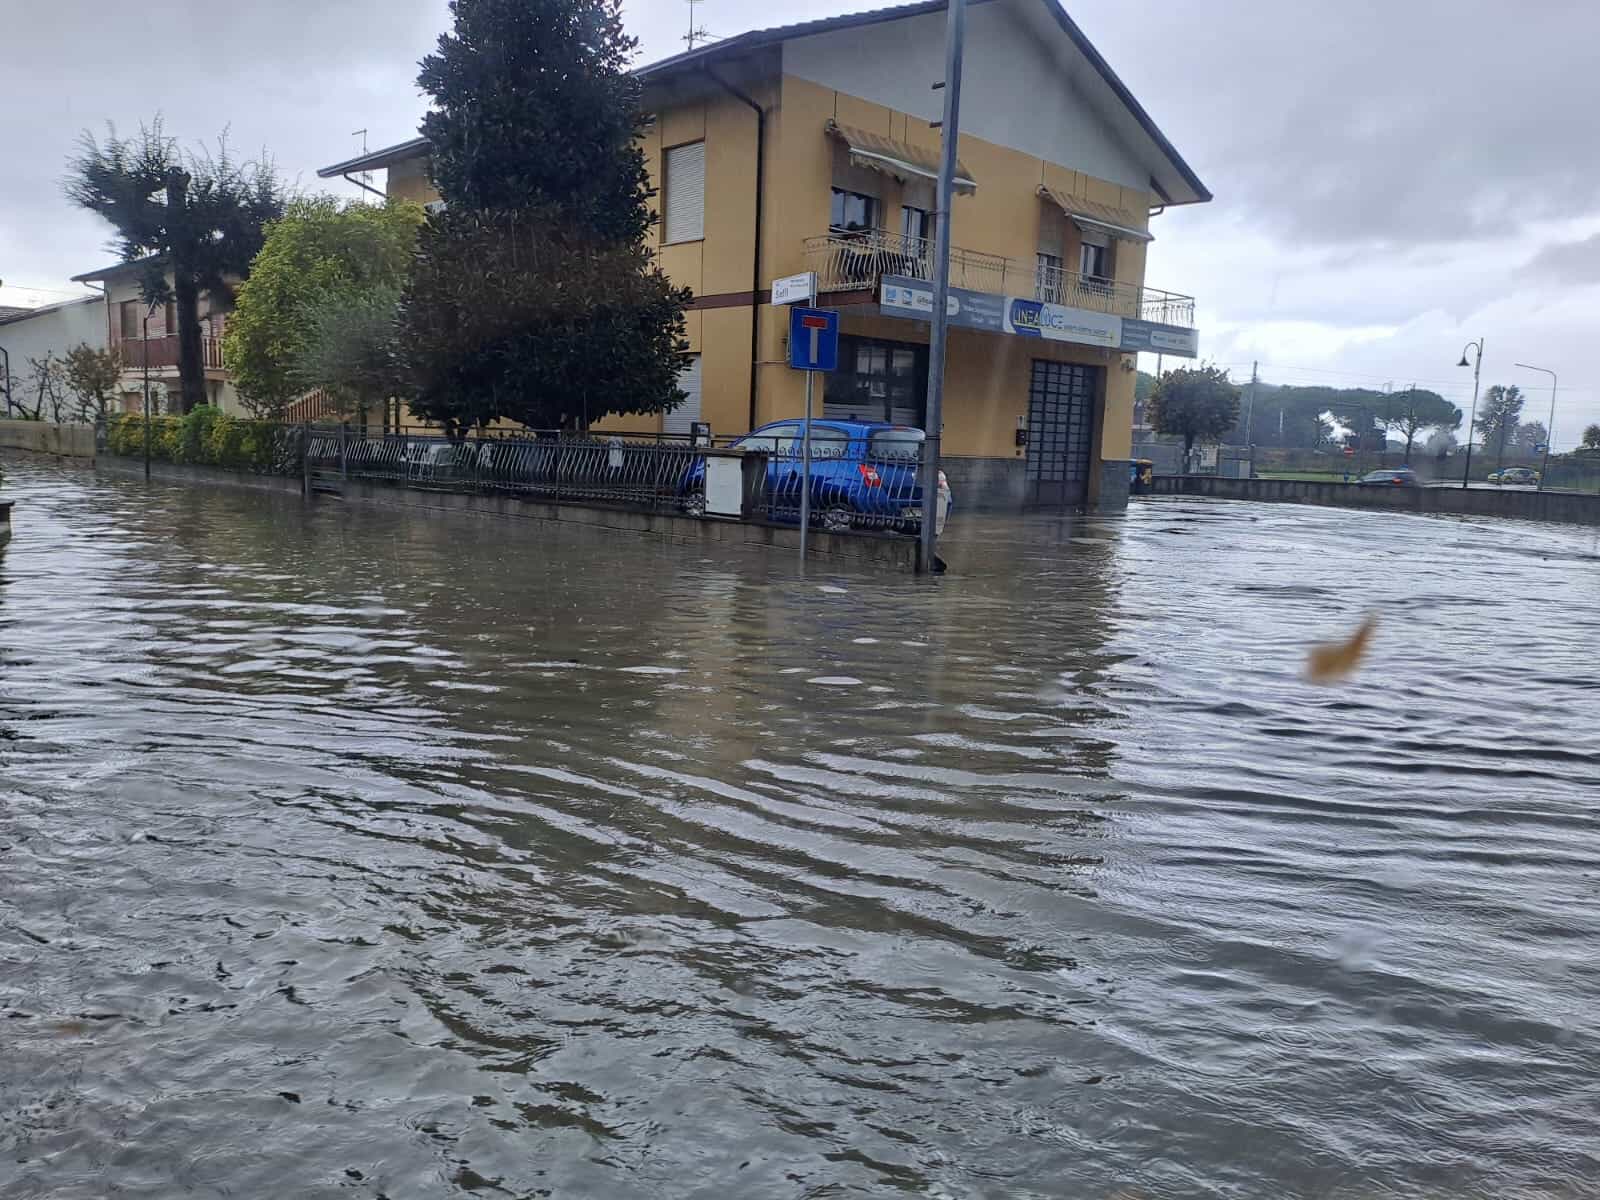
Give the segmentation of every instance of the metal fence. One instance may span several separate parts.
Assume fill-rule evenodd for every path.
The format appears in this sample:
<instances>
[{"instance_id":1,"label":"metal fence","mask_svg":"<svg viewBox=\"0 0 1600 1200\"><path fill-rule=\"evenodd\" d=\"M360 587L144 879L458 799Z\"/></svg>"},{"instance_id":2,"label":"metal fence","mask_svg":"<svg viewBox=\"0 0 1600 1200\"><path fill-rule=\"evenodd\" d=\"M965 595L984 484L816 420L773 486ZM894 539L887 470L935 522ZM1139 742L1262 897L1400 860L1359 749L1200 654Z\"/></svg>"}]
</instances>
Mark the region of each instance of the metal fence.
<instances>
[{"instance_id":1,"label":"metal fence","mask_svg":"<svg viewBox=\"0 0 1600 1200\"><path fill-rule=\"evenodd\" d=\"M644 511L706 516L708 464L715 459L736 462L741 492L739 516L782 524L799 524L804 469L802 448L797 440L768 444L746 437L735 452L725 438L697 445L688 437L599 432L582 435L554 432L479 435L453 441L434 431L367 432L352 427L312 427L303 469L312 489L332 489L342 480L373 481L441 491L510 494L557 503L599 504ZM920 526L922 444L860 454L844 443L815 440L810 492L811 528L840 533L867 531L915 532Z\"/></svg>"}]
</instances>

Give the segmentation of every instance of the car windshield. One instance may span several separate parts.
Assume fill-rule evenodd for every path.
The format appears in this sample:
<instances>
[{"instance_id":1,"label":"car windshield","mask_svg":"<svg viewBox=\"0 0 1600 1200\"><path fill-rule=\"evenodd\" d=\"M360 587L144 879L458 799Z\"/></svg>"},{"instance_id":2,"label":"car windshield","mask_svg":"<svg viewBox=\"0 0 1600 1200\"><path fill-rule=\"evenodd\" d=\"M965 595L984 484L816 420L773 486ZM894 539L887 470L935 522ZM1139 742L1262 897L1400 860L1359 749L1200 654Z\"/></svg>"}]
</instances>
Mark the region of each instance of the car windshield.
<instances>
[{"instance_id":1,"label":"car windshield","mask_svg":"<svg viewBox=\"0 0 1600 1200\"><path fill-rule=\"evenodd\" d=\"M873 432L869 440L869 456L877 458L917 458L927 435L922 430L908 427L897 427Z\"/></svg>"}]
</instances>

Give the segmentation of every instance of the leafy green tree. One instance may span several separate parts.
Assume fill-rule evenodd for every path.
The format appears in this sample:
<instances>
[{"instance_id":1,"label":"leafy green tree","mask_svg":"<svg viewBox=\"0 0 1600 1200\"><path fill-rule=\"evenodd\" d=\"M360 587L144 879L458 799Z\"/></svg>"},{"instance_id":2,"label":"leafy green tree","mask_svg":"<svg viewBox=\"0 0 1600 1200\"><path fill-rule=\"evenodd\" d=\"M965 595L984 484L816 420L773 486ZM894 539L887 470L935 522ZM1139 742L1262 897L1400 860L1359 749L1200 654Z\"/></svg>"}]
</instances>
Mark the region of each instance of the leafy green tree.
<instances>
[{"instance_id":1,"label":"leafy green tree","mask_svg":"<svg viewBox=\"0 0 1600 1200\"><path fill-rule=\"evenodd\" d=\"M64 361L64 375L67 388L77 400L76 417L80 422L93 422L103 420L109 415L121 370L120 360L113 350L96 348L81 342L67 351Z\"/></svg>"},{"instance_id":2,"label":"leafy green tree","mask_svg":"<svg viewBox=\"0 0 1600 1200\"><path fill-rule=\"evenodd\" d=\"M420 417L442 423L453 435L505 418L537 429L582 428L601 415L662 412L682 401L677 382L687 351L682 313L689 296L650 266L646 248L598 242L558 227L530 212L482 214L453 207L430 219L420 238L417 265L402 304L402 342L414 381L413 410Z\"/></svg>"},{"instance_id":3,"label":"leafy green tree","mask_svg":"<svg viewBox=\"0 0 1600 1200\"><path fill-rule=\"evenodd\" d=\"M1409 465L1415 440L1420 433L1429 429L1452 431L1460 427L1464 419L1461 410L1435 392L1413 387L1396 394L1385 404L1382 420L1387 430L1405 438L1405 462Z\"/></svg>"},{"instance_id":4,"label":"leafy green tree","mask_svg":"<svg viewBox=\"0 0 1600 1200\"><path fill-rule=\"evenodd\" d=\"M417 84L433 98L420 130L430 142L431 171L436 186L448 205L488 211L518 210L533 200L549 208L563 225L602 240L630 244L641 240L652 224L649 180L640 136L646 128L639 81L629 71L638 43L624 32L620 0L451 0L454 30L439 37L437 52L423 58Z\"/></svg>"},{"instance_id":5,"label":"leafy green tree","mask_svg":"<svg viewBox=\"0 0 1600 1200\"><path fill-rule=\"evenodd\" d=\"M1544 422L1534 421L1518 425L1515 435L1515 448L1526 456L1537 453L1536 447L1546 444L1548 440L1548 431Z\"/></svg>"},{"instance_id":6,"label":"leafy green tree","mask_svg":"<svg viewBox=\"0 0 1600 1200\"><path fill-rule=\"evenodd\" d=\"M177 315L181 407L185 412L207 401L198 303L202 291L230 298L232 280L245 275L262 244L264 225L282 213L286 196L270 162L238 163L231 156L223 139L215 154L183 152L164 132L159 115L135 137L119 138L110 125L103 144L87 131L81 136L78 155L71 159L66 191L71 201L100 215L116 228L115 248L125 262L145 262L140 285L147 302L173 300Z\"/></svg>"},{"instance_id":7,"label":"leafy green tree","mask_svg":"<svg viewBox=\"0 0 1600 1200\"><path fill-rule=\"evenodd\" d=\"M1525 399L1517 386L1494 385L1488 389L1480 401L1478 408L1477 428L1485 448L1495 447L1498 469L1503 468L1506 449L1514 440Z\"/></svg>"},{"instance_id":8,"label":"leafy green tree","mask_svg":"<svg viewBox=\"0 0 1600 1200\"><path fill-rule=\"evenodd\" d=\"M1600 453L1600 424L1591 424L1584 429L1582 437L1581 448L1585 453Z\"/></svg>"},{"instance_id":9,"label":"leafy green tree","mask_svg":"<svg viewBox=\"0 0 1600 1200\"><path fill-rule=\"evenodd\" d=\"M1149 414L1152 425L1159 434L1183 436L1186 461L1196 440L1219 438L1236 427L1240 413L1240 389L1229 380L1227 370L1213 366L1172 370L1163 376L1150 400Z\"/></svg>"},{"instance_id":10,"label":"leafy green tree","mask_svg":"<svg viewBox=\"0 0 1600 1200\"><path fill-rule=\"evenodd\" d=\"M396 323L400 292L396 286L361 289L333 289L307 308L305 335L289 366L289 376L301 390L324 389L340 403L341 411L354 413L364 426L370 409L408 391L409 379L401 354Z\"/></svg>"},{"instance_id":11,"label":"leafy green tree","mask_svg":"<svg viewBox=\"0 0 1600 1200\"><path fill-rule=\"evenodd\" d=\"M371 296L385 297L391 305L409 274L423 212L420 206L396 200L381 206L340 201L324 196L293 201L283 216L268 226L263 244L241 289L223 339L225 360L246 407L257 416L280 416L284 407L306 389L303 370L309 346L324 317L342 301L370 312Z\"/></svg>"},{"instance_id":12,"label":"leafy green tree","mask_svg":"<svg viewBox=\"0 0 1600 1200\"><path fill-rule=\"evenodd\" d=\"M430 140L434 180L448 207L430 217L420 238L416 271L401 303L402 342L415 380L414 411L456 432L506 417L536 427L580 427L604 413L661 413L683 401L676 380L687 360L684 311L691 293L672 286L645 250L644 238L655 221L640 137L645 128L638 81L627 71L637 44L623 31L619 0L453 0L454 29L423 62L418 82L434 101L421 129Z\"/></svg>"}]
</instances>

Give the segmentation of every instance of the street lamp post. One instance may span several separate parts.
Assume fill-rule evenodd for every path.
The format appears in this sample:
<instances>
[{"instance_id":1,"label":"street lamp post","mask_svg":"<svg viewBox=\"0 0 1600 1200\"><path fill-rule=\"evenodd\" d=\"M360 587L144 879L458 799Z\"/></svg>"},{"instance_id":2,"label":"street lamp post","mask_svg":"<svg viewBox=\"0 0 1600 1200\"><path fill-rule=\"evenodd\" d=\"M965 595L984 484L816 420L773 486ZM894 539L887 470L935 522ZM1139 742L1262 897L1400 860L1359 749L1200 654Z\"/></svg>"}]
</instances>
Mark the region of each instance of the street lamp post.
<instances>
[{"instance_id":1,"label":"street lamp post","mask_svg":"<svg viewBox=\"0 0 1600 1200\"><path fill-rule=\"evenodd\" d=\"M1469 342L1464 348L1458 367L1474 366L1474 390L1469 423L1467 452L1462 484L1463 491L1470 486L1470 475L1473 439L1476 422L1476 406L1478 398L1481 373L1481 362L1484 344L1484 339ZM1468 349L1474 349L1474 361L1469 365L1466 355Z\"/></svg>"},{"instance_id":2,"label":"street lamp post","mask_svg":"<svg viewBox=\"0 0 1600 1200\"><path fill-rule=\"evenodd\" d=\"M144 446L144 477L148 483L151 473L152 429L148 325L156 307L156 301L151 300L143 319L143 339L141 345L141 353L143 365Z\"/></svg>"},{"instance_id":3,"label":"street lamp post","mask_svg":"<svg viewBox=\"0 0 1600 1200\"><path fill-rule=\"evenodd\" d=\"M1553 427L1557 393L1558 377L1555 371L1523 363L1515 363L1518 368L1549 374L1552 380L1552 396L1549 422L1547 426L1544 452L1538 490L1543 490L1548 472L1548 463L1553 440Z\"/></svg>"}]
</instances>

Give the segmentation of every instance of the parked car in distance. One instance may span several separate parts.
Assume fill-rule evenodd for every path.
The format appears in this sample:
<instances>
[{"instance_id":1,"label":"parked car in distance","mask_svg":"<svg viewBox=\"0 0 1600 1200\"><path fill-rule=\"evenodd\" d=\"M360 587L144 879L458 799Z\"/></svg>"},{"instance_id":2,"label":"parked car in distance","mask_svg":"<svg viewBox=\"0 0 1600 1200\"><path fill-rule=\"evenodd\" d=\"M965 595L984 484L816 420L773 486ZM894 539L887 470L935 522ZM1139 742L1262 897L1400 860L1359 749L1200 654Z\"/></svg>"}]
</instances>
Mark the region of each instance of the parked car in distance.
<instances>
[{"instance_id":1,"label":"parked car in distance","mask_svg":"<svg viewBox=\"0 0 1600 1200\"><path fill-rule=\"evenodd\" d=\"M1536 486L1540 483L1541 477L1538 471L1524 467L1513 467L1490 473L1486 481L1497 486L1502 485Z\"/></svg>"},{"instance_id":2,"label":"parked car in distance","mask_svg":"<svg viewBox=\"0 0 1600 1200\"><path fill-rule=\"evenodd\" d=\"M1414 470L1406 468L1373 471L1356 481L1358 486L1367 487L1373 486L1396 487L1420 487L1420 481Z\"/></svg>"},{"instance_id":3,"label":"parked car in distance","mask_svg":"<svg viewBox=\"0 0 1600 1200\"><path fill-rule=\"evenodd\" d=\"M813 527L829 532L845 532L853 528L918 533L922 522L922 490L919 477L921 451L927 435L919 428L872 422L815 419L811 422L812 444L810 499ZM803 460L804 419L770 422L735 440L729 449L767 451L767 510L771 520L798 524ZM705 460L697 458L679 483L683 509L688 515L705 515ZM936 530L942 533L954 500L945 475L941 470L936 503Z\"/></svg>"}]
</instances>

